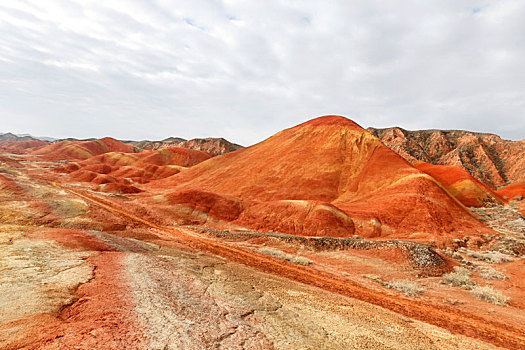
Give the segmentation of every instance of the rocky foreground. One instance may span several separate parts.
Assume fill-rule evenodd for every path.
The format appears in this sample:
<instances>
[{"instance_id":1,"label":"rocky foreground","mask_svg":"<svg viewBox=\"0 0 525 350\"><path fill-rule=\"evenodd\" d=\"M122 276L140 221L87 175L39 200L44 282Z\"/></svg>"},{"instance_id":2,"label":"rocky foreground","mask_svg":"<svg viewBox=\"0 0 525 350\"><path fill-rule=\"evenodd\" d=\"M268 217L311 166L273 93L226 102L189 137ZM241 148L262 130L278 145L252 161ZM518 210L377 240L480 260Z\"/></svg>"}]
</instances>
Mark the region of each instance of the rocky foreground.
<instances>
[{"instance_id":1,"label":"rocky foreground","mask_svg":"<svg viewBox=\"0 0 525 350\"><path fill-rule=\"evenodd\" d=\"M90 348L119 349L125 348L162 349L201 349L205 348L246 349L389 348L395 348L402 342L407 349L458 348L493 348L488 344L451 333L440 328L408 318L373 305L253 270L244 266L201 254L188 252L169 246L142 246L133 240L117 239L118 244L107 237L101 242L86 232L76 232L76 240L68 232L58 230L53 233L70 242L59 244L48 237L25 237L18 232L9 235L13 246L2 252L2 263L17 260L17 266L9 265L9 269L3 268L2 280L10 283L1 292L15 297L2 303L1 347L7 349L31 348L46 349ZM108 245L101 251L86 249L86 240ZM43 251L42 245L48 246L46 258L35 256ZM36 252L28 256L27 249Z\"/></svg>"}]
</instances>

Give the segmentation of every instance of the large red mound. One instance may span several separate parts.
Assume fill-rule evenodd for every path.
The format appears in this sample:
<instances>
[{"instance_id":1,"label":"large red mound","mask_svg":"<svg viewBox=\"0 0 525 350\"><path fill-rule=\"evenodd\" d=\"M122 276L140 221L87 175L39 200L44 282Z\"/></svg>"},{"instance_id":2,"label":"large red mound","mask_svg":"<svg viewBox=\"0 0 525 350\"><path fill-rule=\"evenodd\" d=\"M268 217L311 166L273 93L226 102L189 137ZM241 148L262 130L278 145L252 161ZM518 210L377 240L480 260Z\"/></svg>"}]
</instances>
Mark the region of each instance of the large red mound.
<instances>
[{"instance_id":1,"label":"large red mound","mask_svg":"<svg viewBox=\"0 0 525 350\"><path fill-rule=\"evenodd\" d=\"M135 183L142 184L154 180L161 179L176 174L189 167L212 157L206 152L175 147L166 149L136 153L111 152L98 155L76 163L68 163L54 170L58 172L69 173L70 178L82 182L90 182L97 185L112 184L107 186L100 186L99 189L107 192L138 193L138 189L130 184Z\"/></svg>"},{"instance_id":2,"label":"large red mound","mask_svg":"<svg viewBox=\"0 0 525 350\"><path fill-rule=\"evenodd\" d=\"M505 204L504 198L492 190L486 185L475 178L466 170L453 166L435 165L424 162L415 162L414 166L425 173L433 177L437 180L445 187L447 191L459 200L463 205L470 207L477 207L490 206L494 204Z\"/></svg>"},{"instance_id":3,"label":"large red mound","mask_svg":"<svg viewBox=\"0 0 525 350\"><path fill-rule=\"evenodd\" d=\"M30 154L43 156L44 158L52 160L83 160L98 155L110 152L134 152L134 147L112 138L107 137L98 140L90 141L68 141L68 140L56 142L33 152Z\"/></svg>"},{"instance_id":4,"label":"large red mound","mask_svg":"<svg viewBox=\"0 0 525 350\"><path fill-rule=\"evenodd\" d=\"M174 176L150 183L148 187L153 191L167 194L170 198L177 197L177 192L192 192L196 196L206 193L243 200L242 210L228 219L232 223L263 230L277 230L307 235L349 236L355 234L366 236L390 236L429 239L446 239L469 234L476 235L493 231L479 223L462 204L448 194L436 180L418 170L385 146L374 136L348 119L338 116L324 116L282 131L257 145L210 159ZM199 205L186 201L172 208L175 215L194 211L196 217L214 217L213 212L201 203L207 199L201 198Z\"/></svg>"}]
</instances>

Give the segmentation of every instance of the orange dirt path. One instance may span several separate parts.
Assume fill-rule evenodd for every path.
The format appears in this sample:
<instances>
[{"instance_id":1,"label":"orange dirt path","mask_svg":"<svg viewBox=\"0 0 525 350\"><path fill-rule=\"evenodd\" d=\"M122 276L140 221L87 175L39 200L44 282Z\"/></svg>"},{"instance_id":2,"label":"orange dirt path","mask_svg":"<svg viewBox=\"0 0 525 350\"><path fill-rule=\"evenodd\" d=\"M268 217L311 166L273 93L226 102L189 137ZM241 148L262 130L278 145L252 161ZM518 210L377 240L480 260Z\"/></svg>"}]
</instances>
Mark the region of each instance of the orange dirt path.
<instances>
[{"instance_id":1,"label":"orange dirt path","mask_svg":"<svg viewBox=\"0 0 525 350\"><path fill-rule=\"evenodd\" d=\"M463 312L446 305L436 304L422 300L412 300L402 297L384 293L370 289L356 283L310 267L302 267L289 262L274 258L249 250L234 247L203 237L192 231L185 229L177 229L160 226L126 211L115 207L102 198L52 182L53 186L63 189L115 214L145 225L167 234L165 238L178 239L182 241L190 247L226 258L232 261L256 268L263 271L285 277L332 292L374 304L404 315L447 329L453 333L457 333L489 342L499 346L514 349L525 349L525 328L520 329L492 320L485 319L475 315Z\"/></svg>"}]
</instances>

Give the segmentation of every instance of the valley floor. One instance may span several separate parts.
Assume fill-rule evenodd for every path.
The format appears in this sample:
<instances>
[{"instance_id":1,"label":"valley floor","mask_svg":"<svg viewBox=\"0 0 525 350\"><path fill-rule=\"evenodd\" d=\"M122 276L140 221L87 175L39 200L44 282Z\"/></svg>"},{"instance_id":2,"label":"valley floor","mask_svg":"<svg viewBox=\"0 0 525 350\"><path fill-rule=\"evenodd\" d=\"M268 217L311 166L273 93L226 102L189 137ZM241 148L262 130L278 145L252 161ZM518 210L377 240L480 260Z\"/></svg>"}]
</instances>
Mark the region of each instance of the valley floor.
<instances>
[{"instance_id":1,"label":"valley floor","mask_svg":"<svg viewBox=\"0 0 525 350\"><path fill-rule=\"evenodd\" d=\"M524 259L507 255L509 260L496 262L477 258L467 249L441 253L448 264L492 268L506 274L503 280L485 279L476 271L471 278L476 284L492 286L510 296L508 304L497 306L477 299L467 290L444 284L440 274L414 266L401 245L366 249L352 246L347 249L315 247L306 242L294 242L271 233L250 235L197 227L168 227L149 221L127 208L131 205L126 197L110 197L88 191L80 186L65 186L46 174L37 162L28 161L20 166L0 165L0 349L125 349L237 349L339 349L343 348L374 349L462 349L525 348ZM406 295L389 287L394 280L412 280L424 289L419 297Z\"/></svg>"}]
</instances>

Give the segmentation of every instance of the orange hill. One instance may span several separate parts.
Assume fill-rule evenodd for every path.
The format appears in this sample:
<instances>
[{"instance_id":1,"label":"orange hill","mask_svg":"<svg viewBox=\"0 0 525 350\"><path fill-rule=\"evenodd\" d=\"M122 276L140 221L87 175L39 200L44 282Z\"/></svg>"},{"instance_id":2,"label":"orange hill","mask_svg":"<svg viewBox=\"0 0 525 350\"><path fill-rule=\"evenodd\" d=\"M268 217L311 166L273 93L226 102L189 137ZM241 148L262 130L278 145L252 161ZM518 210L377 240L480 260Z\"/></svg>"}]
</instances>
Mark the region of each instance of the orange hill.
<instances>
[{"instance_id":1,"label":"orange hill","mask_svg":"<svg viewBox=\"0 0 525 350\"><path fill-rule=\"evenodd\" d=\"M285 130L256 145L210 159L174 176L148 184L150 191L164 193L164 203L174 215L185 218L185 222L211 222L218 220L256 229L308 235L349 236L356 234L369 237L385 236L442 240L465 235L476 235L493 232L476 220L464 206L449 195L435 179L418 170L385 146L374 136L350 120L339 116L324 116ZM159 196L153 196L156 205L161 205Z\"/></svg>"},{"instance_id":2,"label":"orange hill","mask_svg":"<svg viewBox=\"0 0 525 350\"><path fill-rule=\"evenodd\" d=\"M90 141L72 141L66 140L53 143L31 153L33 155L40 155L49 160L84 160L96 155L111 152L134 152L134 147L112 138L107 137L98 140Z\"/></svg>"},{"instance_id":3,"label":"orange hill","mask_svg":"<svg viewBox=\"0 0 525 350\"><path fill-rule=\"evenodd\" d=\"M507 186L496 191L500 195L508 199L509 200L518 201L518 211L521 215L525 216L525 182L519 182L514 184Z\"/></svg>"},{"instance_id":4,"label":"orange hill","mask_svg":"<svg viewBox=\"0 0 525 350\"><path fill-rule=\"evenodd\" d=\"M496 191L498 194L507 198L510 200L516 198L520 198L521 195L521 199L525 198L525 182L520 182L502 188Z\"/></svg>"},{"instance_id":5,"label":"orange hill","mask_svg":"<svg viewBox=\"0 0 525 350\"><path fill-rule=\"evenodd\" d=\"M492 190L486 185L482 183L465 170L454 166L435 165L424 162L417 162L413 164L416 168L433 177L445 187L449 193L456 197L460 202L466 206L479 208L488 205L499 204L501 205L505 203L504 198Z\"/></svg>"},{"instance_id":6,"label":"orange hill","mask_svg":"<svg viewBox=\"0 0 525 350\"><path fill-rule=\"evenodd\" d=\"M178 173L186 168L211 158L210 154L200 151L174 147L152 151L145 151L138 153L111 152L98 155L77 163L68 163L54 170L58 172L69 173L70 178L79 181L101 185L99 189L108 192L137 193L141 191L131 184L143 184L152 180L161 179Z\"/></svg>"}]
</instances>

